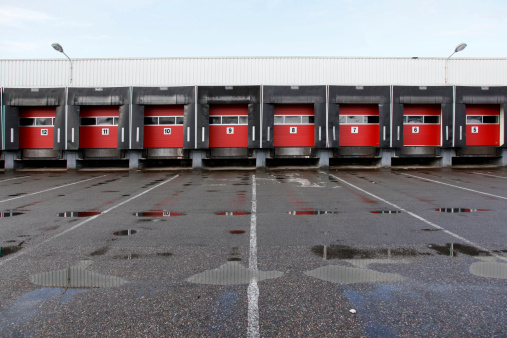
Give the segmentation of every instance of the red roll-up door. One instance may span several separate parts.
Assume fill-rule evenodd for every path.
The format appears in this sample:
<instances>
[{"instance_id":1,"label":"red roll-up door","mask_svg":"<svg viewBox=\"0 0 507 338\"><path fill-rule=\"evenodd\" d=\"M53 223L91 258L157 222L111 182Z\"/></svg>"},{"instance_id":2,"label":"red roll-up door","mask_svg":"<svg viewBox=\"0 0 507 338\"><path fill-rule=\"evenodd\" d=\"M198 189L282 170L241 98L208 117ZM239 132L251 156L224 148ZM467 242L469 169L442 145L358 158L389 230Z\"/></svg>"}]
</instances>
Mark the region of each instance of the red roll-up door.
<instances>
[{"instance_id":1,"label":"red roll-up door","mask_svg":"<svg viewBox=\"0 0 507 338\"><path fill-rule=\"evenodd\" d=\"M500 105L466 105L466 115L467 119L466 124L466 146L499 146L500 142Z\"/></svg>"},{"instance_id":2,"label":"red roll-up door","mask_svg":"<svg viewBox=\"0 0 507 338\"><path fill-rule=\"evenodd\" d=\"M274 108L274 147L312 147L315 145L314 124L314 104L277 104Z\"/></svg>"},{"instance_id":3,"label":"red roll-up door","mask_svg":"<svg viewBox=\"0 0 507 338\"><path fill-rule=\"evenodd\" d=\"M151 106L145 106L144 117L145 117L144 134L144 148L183 148L183 128L184 105L169 105Z\"/></svg>"},{"instance_id":4,"label":"red roll-up door","mask_svg":"<svg viewBox=\"0 0 507 338\"><path fill-rule=\"evenodd\" d=\"M119 106L81 106L80 109L79 147L83 149L92 148L111 148L116 149L118 146L118 128Z\"/></svg>"},{"instance_id":5,"label":"red roll-up door","mask_svg":"<svg viewBox=\"0 0 507 338\"><path fill-rule=\"evenodd\" d=\"M19 107L19 116L20 120L19 129L19 149L53 149L54 121L56 114L56 106L45 106L43 107Z\"/></svg>"},{"instance_id":6,"label":"red roll-up door","mask_svg":"<svg viewBox=\"0 0 507 338\"><path fill-rule=\"evenodd\" d=\"M228 104L226 105L210 105L209 112L210 119L209 132L209 147L248 147L248 104Z\"/></svg>"},{"instance_id":7,"label":"red roll-up door","mask_svg":"<svg viewBox=\"0 0 507 338\"><path fill-rule=\"evenodd\" d=\"M379 106L372 104L340 104L339 109L340 122L339 135L339 146L370 146L379 147Z\"/></svg>"},{"instance_id":8,"label":"red roll-up door","mask_svg":"<svg viewBox=\"0 0 507 338\"><path fill-rule=\"evenodd\" d=\"M437 104L424 105L420 104L404 104L404 117L403 138L405 146L441 146L441 106Z\"/></svg>"}]
</instances>

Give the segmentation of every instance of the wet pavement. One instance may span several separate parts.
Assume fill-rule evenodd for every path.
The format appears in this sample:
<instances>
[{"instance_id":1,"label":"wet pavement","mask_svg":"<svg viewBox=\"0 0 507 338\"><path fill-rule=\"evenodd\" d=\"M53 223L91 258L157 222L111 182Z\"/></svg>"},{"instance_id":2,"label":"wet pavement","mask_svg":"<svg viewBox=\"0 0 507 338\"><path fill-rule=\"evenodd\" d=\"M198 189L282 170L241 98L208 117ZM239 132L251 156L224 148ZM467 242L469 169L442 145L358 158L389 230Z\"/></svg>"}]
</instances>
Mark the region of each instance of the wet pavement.
<instances>
[{"instance_id":1,"label":"wet pavement","mask_svg":"<svg viewBox=\"0 0 507 338\"><path fill-rule=\"evenodd\" d=\"M361 337L395 336L507 336L507 169L455 170L440 169L404 171L216 171L165 173L6 173L0 176L0 330L2 337L39 336L353 336Z\"/></svg>"}]
</instances>

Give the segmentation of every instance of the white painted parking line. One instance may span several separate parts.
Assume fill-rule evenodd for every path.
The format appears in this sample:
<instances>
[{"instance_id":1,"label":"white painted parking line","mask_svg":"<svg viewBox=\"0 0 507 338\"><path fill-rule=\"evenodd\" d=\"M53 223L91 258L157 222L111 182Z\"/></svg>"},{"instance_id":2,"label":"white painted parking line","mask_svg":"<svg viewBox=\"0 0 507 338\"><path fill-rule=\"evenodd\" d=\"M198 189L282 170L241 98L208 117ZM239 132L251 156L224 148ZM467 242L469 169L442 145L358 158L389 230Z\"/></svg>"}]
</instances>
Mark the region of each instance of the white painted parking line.
<instances>
[{"instance_id":1,"label":"white painted parking line","mask_svg":"<svg viewBox=\"0 0 507 338\"><path fill-rule=\"evenodd\" d=\"M484 195L501 199L507 200L507 197L492 194L476 190L463 187L456 185L443 182L434 180L428 178L402 173L400 173L406 176L412 177L427 181L452 187L480 194Z\"/></svg>"},{"instance_id":2,"label":"white painted parking line","mask_svg":"<svg viewBox=\"0 0 507 338\"><path fill-rule=\"evenodd\" d=\"M8 181L15 180L23 178L27 178L31 176L21 176L23 177L19 177L8 179L6 179L0 180L0 183Z\"/></svg>"},{"instance_id":3,"label":"white painted parking line","mask_svg":"<svg viewBox=\"0 0 507 338\"><path fill-rule=\"evenodd\" d=\"M88 179L59 186L44 190L27 194L25 195L15 197L3 200L0 201L0 203L2 203L18 199L23 198L34 195L50 191L62 188L73 185L82 183L99 178L107 176L108 175L104 175L96 177L95 177Z\"/></svg>"},{"instance_id":4,"label":"white painted parking line","mask_svg":"<svg viewBox=\"0 0 507 338\"><path fill-rule=\"evenodd\" d=\"M495 175L481 173L477 172L472 172L475 174L487 176L494 177L498 178L507 179L507 177Z\"/></svg>"},{"instance_id":5,"label":"white painted parking line","mask_svg":"<svg viewBox=\"0 0 507 338\"><path fill-rule=\"evenodd\" d=\"M393 207L433 227L459 240L475 247L481 250L490 253L494 257L502 260L507 261L507 257L500 256L488 249L484 248L478 244L454 233L422 217L399 206L382 198L359 187L343 179L329 173L321 172L322 173L330 176L341 182L350 186L372 197Z\"/></svg>"},{"instance_id":6,"label":"white painted parking line","mask_svg":"<svg viewBox=\"0 0 507 338\"><path fill-rule=\"evenodd\" d=\"M90 217L72 227L65 230L59 233L52 237L47 239L40 243L32 247L24 249L6 258L0 259L0 266L25 254L30 252L35 249L43 245L48 242L53 240L63 235L80 227L85 224L90 222L103 215L143 195L171 181L180 175L175 175L169 179L142 192L128 199L113 206L99 214L95 216Z\"/></svg>"},{"instance_id":7,"label":"white painted parking line","mask_svg":"<svg viewBox=\"0 0 507 338\"><path fill-rule=\"evenodd\" d=\"M247 290L248 300L248 318L247 337L260 337L259 326L259 311L258 306L259 290L256 278L254 276L250 282ZM257 258L257 252L256 215L257 202L256 193L256 176L252 174L252 205L251 210L250 233L249 269L255 271L258 269Z\"/></svg>"}]
</instances>

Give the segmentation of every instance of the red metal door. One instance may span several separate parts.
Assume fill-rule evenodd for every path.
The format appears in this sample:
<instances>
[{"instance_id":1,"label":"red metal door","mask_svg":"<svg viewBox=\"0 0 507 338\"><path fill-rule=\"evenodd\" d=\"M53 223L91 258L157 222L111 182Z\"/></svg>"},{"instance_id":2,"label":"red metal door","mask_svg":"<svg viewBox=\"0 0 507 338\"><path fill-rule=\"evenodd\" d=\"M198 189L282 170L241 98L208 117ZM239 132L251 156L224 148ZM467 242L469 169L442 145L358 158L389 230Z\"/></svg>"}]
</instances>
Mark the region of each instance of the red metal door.
<instances>
[{"instance_id":1,"label":"red metal door","mask_svg":"<svg viewBox=\"0 0 507 338\"><path fill-rule=\"evenodd\" d=\"M441 146L441 106L437 104L424 105L420 104L404 104L404 116L403 139L405 146Z\"/></svg>"},{"instance_id":2,"label":"red metal door","mask_svg":"<svg viewBox=\"0 0 507 338\"><path fill-rule=\"evenodd\" d=\"M118 128L119 106L81 106L80 113L79 144L79 148L83 149L90 148L111 148L116 149L118 146Z\"/></svg>"},{"instance_id":3,"label":"red metal door","mask_svg":"<svg viewBox=\"0 0 507 338\"><path fill-rule=\"evenodd\" d=\"M183 148L183 129L184 105L167 105L153 106L149 106L145 106L144 119L144 148Z\"/></svg>"},{"instance_id":4,"label":"red metal door","mask_svg":"<svg viewBox=\"0 0 507 338\"><path fill-rule=\"evenodd\" d=\"M339 129L339 146L368 146L379 147L379 106L372 104L340 104L339 109L340 128Z\"/></svg>"},{"instance_id":5,"label":"red metal door","mask_svg":"<svg viewBox=\"0 0 507 338\"><path fill-rule=\"evenodd\" d=\"M229 148L236 147L248 147L248 104L225 104L223 105L210 105L209 112L209 147L225 147Z\"/></svg>"},{"instance_id":6,"label":"red metal door","mask_svg":"<svg viewBox=\"0 0 507 338\"><path fill-rule=\"evenodd\" d=\"M274 147L312 147L315 145L314 124L314 104L277 104L274 108Z\"/></svg>"},{"instance_id":7,"label":"red metal door","mask_svg":"<svg viewBox=\"0 0 507 338\"><path fill-rule=\"evenodd\" d=\"M54 122L56 113L56 107L52 106L46 106L42 107L19 107L19 149L53 149Z\"/></svg>"},{"instance_id":8,"label":"red metal door","mask_svg":"<svg viewBox=\"0 0 507 338\"><path fill-rule=\"evenodd\" d=\"M499 146L500 142L500 105L472 105L466 105L466 146Z\"/></svg>"}]
</instances>

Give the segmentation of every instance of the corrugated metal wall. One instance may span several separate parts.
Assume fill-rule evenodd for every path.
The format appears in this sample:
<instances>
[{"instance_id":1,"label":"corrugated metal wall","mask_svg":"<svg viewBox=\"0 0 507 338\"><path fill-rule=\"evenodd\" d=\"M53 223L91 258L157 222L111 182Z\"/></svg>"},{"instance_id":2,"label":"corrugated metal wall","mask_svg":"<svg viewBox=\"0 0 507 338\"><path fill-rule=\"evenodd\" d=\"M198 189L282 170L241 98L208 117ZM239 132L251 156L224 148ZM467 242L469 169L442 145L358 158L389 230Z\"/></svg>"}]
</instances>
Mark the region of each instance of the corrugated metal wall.
<instances>
[{"instance_id":1,"label":"corrugated metal wall","mask_svg":"<svg viewBox=\"0 0 507 338\"><path fill-rule=\"evenodd\" d=\"M161 86L194 85L320 85L326 84L335 85L445 85L445 58L328 58L306 57L273 57L253 58L164 58L142 59L79 59L73 60L72 86L94 87L99 86ZM70 76L70 63L66 58L56 60L0 60L0 87L56 87L69 86ZM496 86L507 84L507 59L469 59L451 58L448 63L447 84L459 85Z\"/></svg>"}]
</instances>

